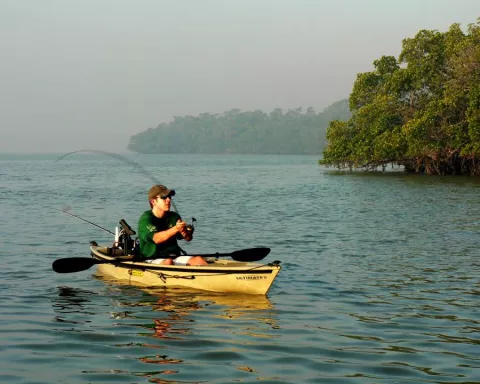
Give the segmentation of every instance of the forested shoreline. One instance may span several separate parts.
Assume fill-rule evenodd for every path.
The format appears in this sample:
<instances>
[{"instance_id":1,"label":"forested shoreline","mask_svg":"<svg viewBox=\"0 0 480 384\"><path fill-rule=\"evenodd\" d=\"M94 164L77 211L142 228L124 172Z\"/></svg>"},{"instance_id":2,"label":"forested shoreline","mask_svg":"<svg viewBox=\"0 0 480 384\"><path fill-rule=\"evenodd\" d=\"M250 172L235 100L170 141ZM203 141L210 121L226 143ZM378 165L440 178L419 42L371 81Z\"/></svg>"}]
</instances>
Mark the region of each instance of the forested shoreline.
<instances>
[{"instance_id":1,"label":"forested shoreline","mask_svg":"<svg viewBox=\"0 0 480 384\"><path fill-rule=\"evenodd\" d=\"M349 101L352 116L348 121L332 120L327 131L327 146L319 163L328 166L343 168L383 169L390 164L402 165L406 171L440 175L453 174L480 175L480 18L478 23L469 25L467 33L463 32L458 24L453 24L445 34L434 30L422 30L413 38L404 39L401 52L398 59L392 56L384 56L374 62L375 71L358 74Z\"/></svg>"},{"instance_id":2,"label":"forested shoreline","mask_svg":"<svg viewBox=\"0 0 480 384\"><path fill-rule=\"evenodd\" d=\"M384 170L390 164L401 166L408 172L444 175L449 174L480 175L480 19L464 32L458 24L453 24L446 33L435 30L421 30L412 38L403 39L400 57L383 56L373 62L374 71L358 74L348 101L340 100L318 114L313 108L283 110L278 108L268 113L259 110L245 111L235 109L219 114L204 113L197 116L175 117L170 123L163 123L131 137L128 149L140 153L236 153L269 154L324 154L319 163L329 167L372 170L380 168Z\"/></svg>"},{"instance_id":3,"label":"forested shoreline","mask_svg":"<svg viewBox=\"0 0 480 384\"><path fill-rule=\"evenodd\" d=\"M259 110L251 111L242 111L238 109L233 109L220 114L203 113L197 116L175 117L170 123L163 123L131 137L128 149L135 152L147 154L162 153L203 153L207 154L232 153L259 154L305 154L320 155L325 145L325 132L331 120L347 120L350 116L348 100L344 99L334 103L318 114L312 107L291 109L286 111L278 108L268 113Z\"/></svg>"}]
</instances>

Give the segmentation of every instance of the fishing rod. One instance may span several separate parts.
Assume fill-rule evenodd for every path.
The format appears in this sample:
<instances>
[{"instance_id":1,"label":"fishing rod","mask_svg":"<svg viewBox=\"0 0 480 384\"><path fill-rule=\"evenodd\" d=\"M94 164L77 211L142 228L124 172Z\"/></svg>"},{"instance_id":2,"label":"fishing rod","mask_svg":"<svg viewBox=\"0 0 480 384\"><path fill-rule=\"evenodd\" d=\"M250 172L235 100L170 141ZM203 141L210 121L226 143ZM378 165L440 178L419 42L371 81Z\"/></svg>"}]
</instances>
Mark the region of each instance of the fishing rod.
<instances>
[{"instance_id":1,"label":"fishing rod","mask_svg":"<svg viewBox=\"0 0 480 384\"><path fill-rule=\"evenodd\" d=\"M81 217L75 214L71 213L66 210L59 209L55 208L52 208L58 211L62 212L78 219L85 222L90 224L106 232L115 236L117 235L113 232L96 224Z\"/></svg>"},{"instance_id":2,"label":"fishing rod","mask_svg":"<svg viewBox=\"0 0 480 384\"><path fill-rule=\"evenodd\" d=\"M83 152L87 152L92 153L106 155L118 160L122 161L134 167L144 175L150 179L154 184L162 184L157 180L139 164L136 162L118 154L113 153L101 150L89 149L83 149L81 150L73 151L63 155L56 160L56 162L72 154ZM95 224L84 219L78 216L62 210L61 211L70 215L93 225L109 233L113 234L112 232ZM196 219L192 217L192 224L187 224L187 228L193 232ZM181 216L179 211L172 198L170 201L173 208L178 214L180 216ZM125 231L127 229L120 223Z\"/></svg>"},{"instance_id":3,"label":"fishing rod","mask_svg":"<svg viewBox=\"0 0 480 384\"><path fill-rule=\"evenodd\" d=\"M132 160L126 158L118 154L113 153L101 150L89 149L83 149L81 150L73 151L63 155L56 160L56 162L72 154L83 152L95 153L109 156L113 158L124 162L134 167L135 168L151 180L155 184L162 184L157 180L139 164ZM174 202L171 199L171 204L175 211L181 216Z\"/></svg>"}]
</instances>

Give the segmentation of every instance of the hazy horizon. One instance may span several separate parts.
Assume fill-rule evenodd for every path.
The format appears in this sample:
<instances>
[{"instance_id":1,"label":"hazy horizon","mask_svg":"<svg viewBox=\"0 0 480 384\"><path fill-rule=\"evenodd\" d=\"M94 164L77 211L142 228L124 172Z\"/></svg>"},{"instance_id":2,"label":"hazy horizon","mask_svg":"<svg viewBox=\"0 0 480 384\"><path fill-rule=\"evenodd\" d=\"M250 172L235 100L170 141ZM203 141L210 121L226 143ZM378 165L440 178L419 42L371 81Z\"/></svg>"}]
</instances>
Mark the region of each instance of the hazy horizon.
<instances>
[{"instance_id":1,"label":"hazy horizon","mask_svg":"<svg viewBox=\"0 0 480 384\"><path fill-rule=\"evenodd\" d=\"M480 0L407 0L398 3L375 0L317 0L230 0L177 1L149 0L138 1L90 0L0 0L0 65L2 70L0 128L0 153L62 153L88 148L124 153L130 136L169 121L175 116L221 113L231 109L271 111L276 108L314 107L318 113L332 103L348 97L357 74L372 69L374 60L384 55L399 56L402 39L413 36L422 29L445 31L454 23L459 23L464 30L480 16Z\"/></svg>"}]
</instances>

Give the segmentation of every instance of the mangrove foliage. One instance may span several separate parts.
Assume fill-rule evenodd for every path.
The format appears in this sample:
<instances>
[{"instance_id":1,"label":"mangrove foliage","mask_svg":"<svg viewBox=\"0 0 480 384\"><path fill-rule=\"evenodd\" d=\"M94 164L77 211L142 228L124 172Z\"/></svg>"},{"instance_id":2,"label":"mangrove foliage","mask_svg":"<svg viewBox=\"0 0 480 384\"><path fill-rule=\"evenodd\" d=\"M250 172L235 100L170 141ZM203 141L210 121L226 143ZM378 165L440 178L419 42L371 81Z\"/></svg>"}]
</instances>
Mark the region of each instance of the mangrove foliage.
<instances>
[{"instance_id":1,"label":"mangrove foliage","mask_svg":"<svg viewBox=\"0 0 480 384\"><path fill-rule=\"evenodd\" d=\"M465 33L458 24L452 24L448 31L422 30L414 37L403 39L400 57L384 56L374 61L374 71L358 74L349 99L349 104L352 115L348 121L335 120L331 122L327 130L327 146L319 163L339 168L383 169L390 164L402 165L406 171L440 175L451 174L480 175L480 20L470 25Z\"/></svg>"}]
</instances>

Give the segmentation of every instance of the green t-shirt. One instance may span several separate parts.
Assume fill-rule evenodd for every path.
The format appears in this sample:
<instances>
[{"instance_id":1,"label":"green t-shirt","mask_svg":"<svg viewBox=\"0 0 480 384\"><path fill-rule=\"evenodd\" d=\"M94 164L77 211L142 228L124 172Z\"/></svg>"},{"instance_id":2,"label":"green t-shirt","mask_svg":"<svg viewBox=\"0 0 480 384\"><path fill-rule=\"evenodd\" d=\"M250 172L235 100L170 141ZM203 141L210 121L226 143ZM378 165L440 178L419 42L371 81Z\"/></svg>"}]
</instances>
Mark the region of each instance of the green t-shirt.
<instances>
[{"instance_id":1,"label":"green t-shirt","mask_svg":"<svg viewBox=\"0 0 480 384\"><path fill-rule=\"evenodd\" d=\"M182 218L175 212L168 211L162 218L156 217L151 210L147 210L140 217L138 225L138 232L140 256L142 258L164 258L170 256L177 256L181 254L177 241L176 236L173 236L163 243L157 244L154 243L153 238L154 233L166 230L176 225L176 222Z\"/></svg>"}]
</instances>

